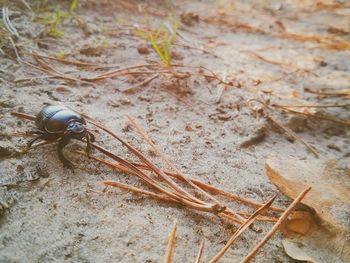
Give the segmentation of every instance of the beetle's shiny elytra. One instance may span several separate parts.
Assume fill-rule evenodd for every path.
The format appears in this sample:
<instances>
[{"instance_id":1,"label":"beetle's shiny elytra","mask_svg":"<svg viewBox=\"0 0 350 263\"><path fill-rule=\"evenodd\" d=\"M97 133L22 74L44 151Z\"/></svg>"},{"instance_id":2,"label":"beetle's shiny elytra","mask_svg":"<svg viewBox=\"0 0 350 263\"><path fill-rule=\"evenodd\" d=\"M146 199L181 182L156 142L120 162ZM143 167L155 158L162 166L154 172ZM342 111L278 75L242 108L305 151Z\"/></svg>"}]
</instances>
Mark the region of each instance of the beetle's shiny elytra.
<instances>
[{"instance_id":1,"label":"beetle's shiny elytra","mask_svg":"<svg viewBox=\"0 0 350 263\"><path fill-rule=\"evenodd\" d=\"M35 133L39 135L34 138L28 143L27 147L30 148L34 142L40 139L50 142L58 141L58 155L65 167L73 168L73 164L65 158L61 150L69 143L70 139L74 139L81 140L86 139L87 145L87 152L90 148L90 141L94 141L95 139L93 134L87 130L86 126L86 122L82 116L78 113L66 107L59 105L47 105L42 108L42 110L37 114L36 118L35 123L38 129Z\"/></svg>"},{"instance_id":2,"label":"beetle's shiny elytra","mask_svg":"<svg viewBox=\"0 0 350 263\"><path fill-rule=\"evenodd\" d=\"M36 121L35 122L38 129L46 132L52 134L58 134L63 133L68 130L77 135L80 134L84 135L86 122L81 115L67 108L62 106L48 105L42 109L36 117Z\"/></svg>"}]
</instances>

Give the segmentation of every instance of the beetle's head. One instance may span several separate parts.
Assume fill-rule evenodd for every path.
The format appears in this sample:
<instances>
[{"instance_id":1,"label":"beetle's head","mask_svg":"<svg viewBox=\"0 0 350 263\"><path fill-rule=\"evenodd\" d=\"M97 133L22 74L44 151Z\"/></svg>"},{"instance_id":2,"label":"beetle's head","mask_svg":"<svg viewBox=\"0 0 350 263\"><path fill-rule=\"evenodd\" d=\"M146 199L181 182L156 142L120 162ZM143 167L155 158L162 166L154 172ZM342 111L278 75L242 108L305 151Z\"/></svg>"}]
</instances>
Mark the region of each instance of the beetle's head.
<instances>
[{"instance_id":1,"label":"beetle's head","mask_svg":"<svg viewBox=\"0 0 350 263\"><path fill-rule=\"evenodd\" d=\"M78 121L71 121L68 125L66 129L66 131L69 135L69 137L76 139L81 139L85 137L86 137L87 132L86 127L86 125Z\"/></svg>"}]
</instances>

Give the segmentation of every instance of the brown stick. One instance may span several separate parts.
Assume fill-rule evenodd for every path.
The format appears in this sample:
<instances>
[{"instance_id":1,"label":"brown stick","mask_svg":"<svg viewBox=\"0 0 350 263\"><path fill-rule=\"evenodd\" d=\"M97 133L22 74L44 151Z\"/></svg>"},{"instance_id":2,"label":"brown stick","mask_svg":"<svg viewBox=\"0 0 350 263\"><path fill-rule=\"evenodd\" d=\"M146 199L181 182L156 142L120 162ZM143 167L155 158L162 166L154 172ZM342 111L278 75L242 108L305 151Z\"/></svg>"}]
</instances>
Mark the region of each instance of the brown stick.
<instances>
[{"instance_id":1,"label":"brown stick","mask_svg":"<svg viewBox=\"0 0 350 263\"><path fill-rule=\"evenodd\" d=\"M172 197L169 197L176 200L171 201L176 202L182 205L188 206L189 208L207 212L218 213L218 216L222 217L230 221L234 222L238 224L242 224L244 222L244 218L240 216L238 218L237 215L238 213L232 211L228 209L222 211L221 212L220 207L215 206L212 206L212 211L203 210L202 208L198 209L198 204L194 203L192 203L192 205L187 204L178 200ZM127 167L122 164L118 163L114 164L106 160L101 159L97 157L90 155L89 157L115 169L124 173L130 174L136 176L140 178L140 176L134 171ZM80 151L75 151L81 154L88 155L84 152ZM154 186L150 183L146 182L147 183L152 187ZM133 165L137 166L137 163ZM155 187L155 189L159 190L159 189ZM265 221L267 220L262 220Z\"/></svg>"},{"instance_id":2,"label":"brown stick","mask_svg":"<svg viewBox=\"0 0 350 263\"><path fill-rule=\"evenodd\" d=\"M11 115L21 118L23 118L31 121L35 121L36 117L32 115L28 114L27 114L20 112L13 111L12 113L11 111Z\"/></svg>"},{"instance_id":3,"label":"brown stick","mask_svg":"<svg viewBox=\"0 0 350 263\"><path fill-rule=\"evenodd\" d=\"M252 105L253 101L254 102L261 104L260 109L263 110L266 119L292 137L296 140L302 142L318 159L319 155L315 148L310 146L307 142L297 135L290 129L284 126L278 122L275 118L271 116L269 111L272 109L265 103L265 102L258 99L249 99L247 103L248 107L252 110L254 111L254 107Z\"/></svg>"},{"instance_id":4,"label":"brown stick","mask_svg":"<svg viewBox=\"0 0 350 263\"><path fill-rule=\"evenodd\" d=\"M67 81L82 82L92 84L90 83L80 79L73 78L69 76L65 75L61 75L44 68L40 67L37 66L31 63L24 61L22 61L23 63L32 67L38 70L46 73L53 76L53 77L62 79Z\"/></svg>"},{"instance_id":5,"label":"brown stick","mask_svg":"<svg viewBox=\"0 0 350 263\"><path fill-rule=\"evenodd\" d=\"M216 187L202 182L195 179L190 179L191 181L200 187L214 194L217 194L222 196L230 200L238 202L246 205L253 208L257 208L263 205L262 203L255 202L251 200L244 198L229 192L227 192ZM183 180L178 174L165 171L166 174L180 180ZM271 207L268 209L278 212L284 212L284 209L276 207ZM146 168L144 165L140 164L136 164L136 166L142 169Z\"/></svg>"},{"instance_id":6,"label":"brown stick","mask_svg":"<svg viewBox=\"0 0 350 263\"><path fill-rule=\"evenodd\" d=\"M259 59L267 63L268 63L280 66L286 68L294 68L296 67L292 66L289 64L282 62L269 59L266 58L262 56L262 55L252 51L249 51L250 54Z\"/></svg>"},{"instance_id":7,"label":"brown stick","mask_svg":"<svg viewBox=\"0 0 350 263\"><path fill-rule=\"evenodd\" d=\"M284 106L279 106L283 111L288 112L295 114L301 115L314 118L321 119L327 121L333 122L338 124L350 126L350 121L339 120L337 119L325 116L311 114L309 113L297 111L290 109Z\"/></svg>"},{"instance_id":8,"label":"brown stick","mask_svg":"<svg viewBox=\"0 0 350 263\"><path fill-rule=\"evenodd\" d=\"M136 122L133 117L128 115L129 120L139 133L146 141L156 152L167 165L175 171L177 175L181 178L181 180L186 182L195 189L197 190L205 196L213 201L218 206L226 209L227 213L236 218L242 222L244 221L244 218L230 209L221 204L218 200L198 186L190 180L187 176L177 169L173 163L168 159L152 141L142 127L139 126Z\"/></svg>"},{"instance_id":9,"label":"brown stick","mask_svg":"<svg viewBox=\"0 0 350 263\"><path fill-rule=\"evenodd\" d=\"M175 167L175 166L165 155L152 141L143 128L137 124L135 120L131 115L127 115L130 122L136 129L138 132L142 137L152 148L165 163L178 174L181 179L186 182L195 189L213 201L218 204L220 204L220 202L215 198L199 187L195 184L184 174Z\"/></svg>"},{"instance_id":10,"label":"brown stick","mask_svg":"<svg viewBox=\"0 0 350 263\"><path fill-rule=\"evenodd\" d=\"M202 240L200 245L199 250L194 263L200 263L203 251L204 245L204 240Z\"/></svg>"},{"instance_id":11,"label":"brown stick","mask_svg":"<svg viewBox=\"0 0 350 263\"><path fill-rule=\"evenodd\" d=\"M104 185L118 188L138 194L144 194L156 199L166 202L176 203L176 204L180 205L184 205L184 204L176 200L165 195L155 193L145 190L128 185L120 183L121 182L111 181L103 181ZM231 216L227 214L220 213L219 216L223 217L232 222L236 223L241 224L242 222ZM188 204L187 207L197 210L201 211L205 211L199 209L195 207L190 207Z\"/></svg>"},{"instance_id":12,"label":"brown stick","mask_svg":"<svg viewBox=\"0 0 350 263\"><path fill-rule=\"evenodd\" d=\"M32 55L34 59L37 63L38 64L44 69L48 70L57 74L58 75L65 76L65 74L64 73L57 70L50 65L42 58L34 54Z\"/></svg>"},{"instance_id":13,"label":"brown stick","mask_svg":"<svg viewBox=\"0 0 350 263\"><path fill-rule=\"evenodd\" d=\"M146 79L139 83L135 84L135 85L124 90L122 91L125 92L129 92L133 90L143 86L147 84L160 75L160 73L156 73L156 74Z\"/></svg>"},{"instance_id":14,"label":"brown stick","mask_svg":"<svg viewBox=\"0 0 350 263\"><path fill-rule=\"evenodd\" d=\"M257 219L259 221L277 222L278 220L278 218L264 215L263 217L263 215L259 215ZM248 213L238 212L239 216L240 215L244 218L249 218L250 215Z\"/></svg>"},{"instance_id":15,"label":"brown stick","mask_svg":"<svg viewBox=\"0 0 350 263\"><path fill-rule=\"evenodd\" d=\"M256 211L246 220L244 224L240 226L240 227L233 235L227 243L220 251L210 262L211 263L215 263L219 261L225 253L232 245L245 230L251 225L260 214L262 214L267 211L268 207L270 207L273 202L277 196L276 194L275 196L271 198L268 202Z\"/></svg>"},{"instance_id":16,"label":"brown stick","mask_svg":"<svg viewBox=\"0 0 350 263\"><path fill-rule=\"evenodd\" d=\"M158 65L159 64L144 64L142 65L136 65L123 68L114 70L107 72L104 73L91 78L87 78L86 80L90 80L91 81L96 80L103 79L111 77L113 77L119 73L125 71L132 70L130 69L143 68L154 67Z\"/></svg>"},{"instance_id":17,"label":"brown stick","mask_svg":"<svg viewBox=\"0 0 350 263\"><path fill-rule=\"evenodd\" d=\"M253 259L260 248L271 238L281 225L287 218L289 215L295 208L305 196L311 189L311 187L308 187L298 195L298 196L292 203L285 211L281 216L279 219L266 235L253 249L241 262L241 263L245 263L249 262Z\"/></svg>"},{"instance_id":18,"label":"brown stick","mask_svg":"<svg viewBox=\"0 0 350 263\"><path fill-rule=\"evenodd\" d=\"M107 78L111 78L119 76L132 75L145 75L156 74L167 73L171 73L168 71L164 71L156 70L154 71L137 71L131 72L133 71L127 72L120 72L116 73L113 75L103 77L93 78L82 78L82 80L89 82L97 81L106 79Z\"/></svg>"},{"instance_id":19,"label":"brown stick","mask_svg":"<svg viewBox=\"0 0 350 263\"><path fill-rule=\"evenodd\" d=\"M155 165L146 157L138 150L125 141L119 136L101 124L95 121L90 117L86 115L83 115L87 117L89 122L99 128L103 130L119 141L125 146L142 161L148 165L155 173L163 179L175 190L183 195L190 200L194 202L196 202L200 204L204 204L204 202L196 198L190 194L181 187L179 186L171 179L161 170Z\"/></svg>"},{"instance_id":20,"label":"brown stick","mask_svg":"<svg viewBox=\"0 0 350 263\"><path fill-rule=\"evenodd\" d=\"M213 186L194 179L192 179L193 182L204 189L205 189L213 193L218 194L227 198L231 200L236 201L240 203L244 204L250 207L256 208L261 206L264 204L256 202L255 202L251 200L247 199L226 191L220 189ZM285 210L284 209L276 207L269 207L270 210L278 212L282 212Z\"/></svg>"},{"instance_id":21,"label":"brown stick","mask_svg":"<svg viewBox=\"0 0 350 263\"><path fill-rule=\"evenodd\" d=\"M228 86L232 86L233 84L230 82L226 82L226 81L218 77L217 74L210 69L203 66L195 66L179 64L173 64L170 66L175 67L179 67L188 68L204 70L208 71L211 75L206 74L202 73L198 74L198 75L214 79L218 80L220 84L223 84ZM192 73L190 74L194 74L196 73Z\"/></svg>"},{"instance_id":22,"label":"brown stick","mask_svg":"<svg viewBox=\"0 0 350 263\"><path fill-rule=\"evenodd\" d=\"M131 163L112 153L102 147L92 143L89 144L103 153L114 160L119 162L125 166L133 171L137 176L148 184L152 187L163 193L176 200L180 203L197 210L206 212L217 213L221 208L216 205L207 204L203 202L203 204L199 204L184 198L184 196L176 192L173 192L165 187L156 182L153 178L144 173Z\"/></svg>"},{"instance_id":23,"label":"brown stick","mask_svg":"<svg viewBox=\"0 0 350 263\"><path fill-rule=\"evenodd\" d=\"M350 94L350 90L334 91L324 91L326 92L316 90L314 89L308 88L303 89L307 92L312 93L317 95L326 96L349 96Z\"/></svg>"},{"instance_id":24,"label":"brown stick","mask_svg":"<svg viewBox=\"0 0 350 263\"><path fill-rule=\"evenodd\" d=\"M159 199L163 201L170 202L176 202L176 201L164 195L159 194L155 193L145 190L139 188L124 184L119 182L113 181L107 180L109 181L103 181L103 184L106 186L110 186L115 187L128 191L138 194L144 194L154 198Z\"/></svg>"},{"instance_id":25,"label":"brown stick","mask_svg":"<svg viewBox=\"0 0 350 263\"><path fill-rule=\"evenodd\" d=\"M171 263L174 250L175 243L176 237L177 223L175 222L172 230L170 235L167 247L165 257L165 263Z\"/></svg>"},{"instance_id":26,"label":"brown stick","mask_svg":"<svg viewBox=\"0 0 350 263\"><path fill-rule=\"evenodd\" d=\"M159 184L152 178L140 170L135 166L131 163L120 157L110 152L102 147L97 145L94 143L90 143L91 145L92 146L109 157L116 161L117 161L129 169L137 176L141 179L145 181L147 184L156 189L159 191L163 192L169 196L178 200L182 199L182 197L163 186Z\"/></svg>"},{"instance_id":27,"label":"brown stick","mask_svg":"<svg viewBox=\"0 0 350 263\"><path fill-rule=\"evenodd\" d=\"M220 195L232 201L236 201L245 205L253 208L257 208L263 206L264 204L256 202L250 200L236 195L222 190L211 185L202 182L195 179L189 179L194 183L204 189L214 194ZM101 159L97 157L90 155L90 157L110 167L118 170L125 173L133 174L133 171L118 163L112 163L106 160ZM183 181L182 177L175 173L172 173L168 171L164 171L164 173L179 180ZM150 168L143 164L131 163L140 169L150 170ZM276 207L269 207L270 210L278 212L284 212L284 209ZM78 153L86 155L86 152L81 151L77 151Z\"/></svg>"},{"instance_id":28,"label":"brown stick","mask_svg":"<svg viewBox=\"0 0 350 263\"><path fill-rule=\"evenodd\" d=\"M80 67L89 67L96 68L103 67L100 65L86 62L76 61L72 61L64 59L52 57L35 53L30 55L35 55L35 56L52 60L60 62L64 64L72 65Z\"/></svg>"},{"instance_id":29,"label":"brown stick","mask_svg":"<svg viewBox=\"0 0 350 263\"><path fill-rule=\"evenodd\" d=\"M350 104L338 104L320 105L287 105L273 104L270 106L281 108L314 108L325 108L342 107L349 107L350 105Z\"/></svg>"},{"instance_id":30,"label":"brown stick","mask_svg":"<svg viewBox=\"0 0 350 263\"><path fill-rule=\"evenodd\" d=\"M315 157L319 158L319 156L318 152L303 139L297 135L290 129L286 127L281 124L274 118L269 115L267 117L268 121L269 120L278 127L283 130L289 135L295 139L295 140L299 141L307 147L315 156Z\"/></svg>"}]
</instances>

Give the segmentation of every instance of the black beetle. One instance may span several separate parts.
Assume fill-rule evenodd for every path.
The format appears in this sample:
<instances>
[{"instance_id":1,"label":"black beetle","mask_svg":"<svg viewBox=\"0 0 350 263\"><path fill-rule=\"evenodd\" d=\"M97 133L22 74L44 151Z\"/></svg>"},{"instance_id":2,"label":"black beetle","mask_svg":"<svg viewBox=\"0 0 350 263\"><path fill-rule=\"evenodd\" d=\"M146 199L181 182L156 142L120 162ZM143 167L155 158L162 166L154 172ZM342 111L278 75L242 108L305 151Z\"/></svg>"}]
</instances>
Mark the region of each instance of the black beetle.
<instances>
[{"instance_id":1,"label":"black beetle","mask_svg":"<svg viewBox=\"0 0 350 263\"><path fill-rule=\"evenodd\" d=\"M89 152L90 148L90 142L94 142L95 138L93 134L86 128L86 122L82 116L78 113L64 106L58 105L45 105L36 117L35 123L38 129L34 133L39 135L28 142L27 146L28 150L36 140L44 140L50 142L58 141L58 154L59 158L65 167L70 168L74 168L71 162L65 158L61 150L69 143L70 139L75 139L83 141L85 138L87 145L86 151Z\"/></svg>"}]
</instances>

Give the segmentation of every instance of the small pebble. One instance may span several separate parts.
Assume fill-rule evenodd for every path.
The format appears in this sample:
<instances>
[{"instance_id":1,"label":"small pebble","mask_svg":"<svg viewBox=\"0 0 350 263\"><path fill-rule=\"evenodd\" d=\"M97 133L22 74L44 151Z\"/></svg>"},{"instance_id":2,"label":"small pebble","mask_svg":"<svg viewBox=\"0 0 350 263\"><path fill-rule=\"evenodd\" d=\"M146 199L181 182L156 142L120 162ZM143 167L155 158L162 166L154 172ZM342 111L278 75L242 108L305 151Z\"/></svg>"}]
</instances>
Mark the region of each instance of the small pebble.
<instances>
[{"instance_id":1,"label":"small pebble","mask_svg":"<svg viewBox=\"0 0 350 263\"><path fill-rule=\"evenodd\" d=\"M150 53L149 49L147 45L141 44L143 45L139 45L137 48L137 49L139 53L139 54L146 55Z\"/></svg>"}]
</instances>

